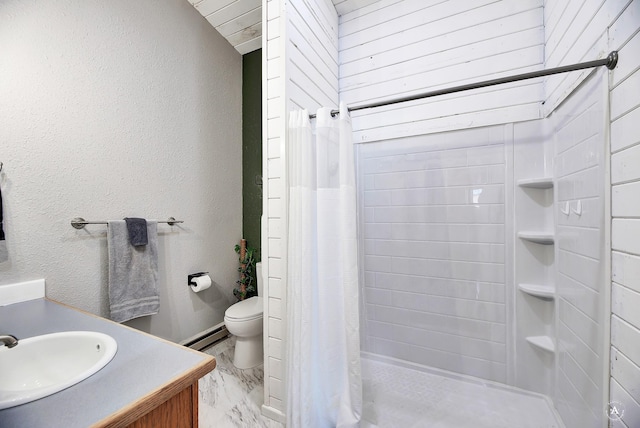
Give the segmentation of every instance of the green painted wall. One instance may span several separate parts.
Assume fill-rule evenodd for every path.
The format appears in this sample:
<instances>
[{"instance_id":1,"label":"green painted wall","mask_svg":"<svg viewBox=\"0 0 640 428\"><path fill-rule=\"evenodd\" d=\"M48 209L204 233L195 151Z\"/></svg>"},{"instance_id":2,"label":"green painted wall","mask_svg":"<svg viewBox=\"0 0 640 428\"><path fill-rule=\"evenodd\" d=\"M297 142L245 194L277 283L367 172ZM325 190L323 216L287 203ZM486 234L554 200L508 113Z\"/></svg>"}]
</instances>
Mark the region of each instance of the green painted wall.
<instances>
[{"instance_id":1,"label":"green painted wall","mask_svg":"<svg viewBox=\"0 0 640 428\"><path fill-rule=\"evenodd\" d=\"M243 111L242 115L243 149L243 170L242 175L243 183L243 235L247 242L248 246L260 249L262 202L262 96L262 51L258 50L253 52L243 55L243 82L242 99Z\"/></svg>"}]
</instances>

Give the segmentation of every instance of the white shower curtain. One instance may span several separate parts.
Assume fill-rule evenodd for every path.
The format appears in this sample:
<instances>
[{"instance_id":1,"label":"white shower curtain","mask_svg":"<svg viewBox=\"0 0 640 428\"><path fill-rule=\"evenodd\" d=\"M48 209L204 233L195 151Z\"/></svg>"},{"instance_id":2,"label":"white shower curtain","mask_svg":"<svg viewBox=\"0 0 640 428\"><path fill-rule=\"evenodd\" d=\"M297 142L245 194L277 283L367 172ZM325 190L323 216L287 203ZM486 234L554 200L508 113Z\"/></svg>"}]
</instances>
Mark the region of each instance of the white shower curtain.
<instances>
[{"instance_id":1,"label":"white shower curtain","mask_svg":"<svg viewBox=\"0 0 640 428\"><path fill-rule=\"evenodd\" d=\"M314 133L306 110L291 112L288 133L289 178L287 322L287 426L293 428L358 427L362 409L362 395L359 340L357 239L356 228L356 193L351 124L348 109L341 103L339 116L332 119L329 108L318 109Z\"/></svg>"}]
</instances>

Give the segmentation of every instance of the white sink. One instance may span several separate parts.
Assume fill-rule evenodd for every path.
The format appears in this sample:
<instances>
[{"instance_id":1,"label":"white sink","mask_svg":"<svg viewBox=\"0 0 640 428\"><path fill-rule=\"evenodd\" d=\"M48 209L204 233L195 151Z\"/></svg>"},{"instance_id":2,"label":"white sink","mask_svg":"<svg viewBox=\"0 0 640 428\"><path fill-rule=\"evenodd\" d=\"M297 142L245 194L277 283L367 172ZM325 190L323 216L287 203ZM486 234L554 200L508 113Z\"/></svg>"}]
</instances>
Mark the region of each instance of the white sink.
<instances>
[{"instance_id":1,"label":"white sink","mask_svg":"<svg viewBox=\"0 0 640 428\"><path fill-rule=\"evenodd\" d=\"M111 361L117 350L117 343L112 337L102 333L86 331L70 331L19 339L18 345L12 348L0 345L0 410L33 401L63 390L93 375Z\"/></svg>"}]
</instances>

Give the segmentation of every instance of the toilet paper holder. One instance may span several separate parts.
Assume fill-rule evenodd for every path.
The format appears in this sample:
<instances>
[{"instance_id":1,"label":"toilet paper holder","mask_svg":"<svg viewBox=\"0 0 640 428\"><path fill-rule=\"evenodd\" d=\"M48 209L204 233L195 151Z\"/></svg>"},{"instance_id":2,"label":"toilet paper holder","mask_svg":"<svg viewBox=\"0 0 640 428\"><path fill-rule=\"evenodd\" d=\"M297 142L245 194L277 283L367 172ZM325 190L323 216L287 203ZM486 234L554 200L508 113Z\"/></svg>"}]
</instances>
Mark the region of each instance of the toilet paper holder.
<instances>
[{"instance_id":1,"label":"toilet paper holder","mask_svg":"<svg viewBox=\"0 0 640 428\"><path fill-rule=\"evenodd\" d=\"M200 272L196 273L190 274L188 276L188 286L196 286L196 284L197 283L193 282L193 278L204 276L208 274L208 272Z\"/></svg>"}]
</instances>

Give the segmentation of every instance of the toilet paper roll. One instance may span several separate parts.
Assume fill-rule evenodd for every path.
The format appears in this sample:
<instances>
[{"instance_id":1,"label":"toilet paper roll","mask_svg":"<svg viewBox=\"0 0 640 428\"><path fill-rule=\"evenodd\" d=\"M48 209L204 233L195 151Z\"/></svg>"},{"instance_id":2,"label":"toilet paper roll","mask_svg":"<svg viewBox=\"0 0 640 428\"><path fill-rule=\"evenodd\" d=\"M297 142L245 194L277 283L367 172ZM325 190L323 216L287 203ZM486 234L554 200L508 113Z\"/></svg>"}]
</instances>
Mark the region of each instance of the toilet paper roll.
<instances>
[{"instance_id":1,"label":"toilet paper roll","mask_svg":"<svg viewBox=\"0 0 640 428\"><path fill-rule=\"evenodd\" d=\"M197 293L210 287L212 283L212 281L209 275L203 275L196 277L192 278L191 282L189 285L192 290L193 291Z\"/></svg>"}]
</instances>

